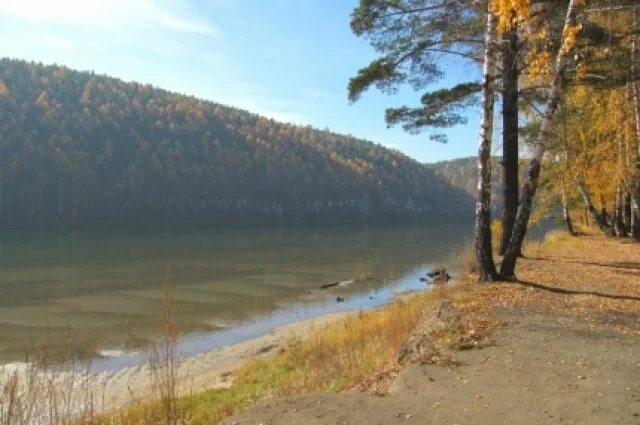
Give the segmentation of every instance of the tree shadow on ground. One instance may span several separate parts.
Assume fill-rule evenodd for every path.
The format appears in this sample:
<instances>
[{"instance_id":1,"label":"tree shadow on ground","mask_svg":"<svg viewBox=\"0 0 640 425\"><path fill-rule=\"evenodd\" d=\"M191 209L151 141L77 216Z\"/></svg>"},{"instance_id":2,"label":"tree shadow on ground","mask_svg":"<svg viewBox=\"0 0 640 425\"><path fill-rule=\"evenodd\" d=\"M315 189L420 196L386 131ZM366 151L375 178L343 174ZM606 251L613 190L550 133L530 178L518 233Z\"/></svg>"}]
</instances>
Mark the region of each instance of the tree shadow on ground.
<instances>
[{"instance_id":1,"label":"tree shadow on ground","mask_svg":"<svg viewBox=\"0 0 640 425\"><path fill-rule=\"evenodd\" d=\"M550 292L555 293L567 295L589 295L606 298L612 299L627 300L640 301L640 296L636 296L612 294L603 293L595 291L584 291L574 290L550 286L544 285L537 283L520 280L516 280L514 283L527 287Z\"/></svg>"},{"instance_id":2,"label":"tree shadow on ground","mask_svg":"<svg viewBox=\"0 0 640 425\"><path fill-rule=\"evenodd\" d=\"M527 260L540 261L560 262L577 264L600 267L615 268L619 268L633 270L640 270L640 262L603 262L585 261L577 260L567 257L558 256L553 258L549 257L527 257Z\"/></svg>"}]
</instances>

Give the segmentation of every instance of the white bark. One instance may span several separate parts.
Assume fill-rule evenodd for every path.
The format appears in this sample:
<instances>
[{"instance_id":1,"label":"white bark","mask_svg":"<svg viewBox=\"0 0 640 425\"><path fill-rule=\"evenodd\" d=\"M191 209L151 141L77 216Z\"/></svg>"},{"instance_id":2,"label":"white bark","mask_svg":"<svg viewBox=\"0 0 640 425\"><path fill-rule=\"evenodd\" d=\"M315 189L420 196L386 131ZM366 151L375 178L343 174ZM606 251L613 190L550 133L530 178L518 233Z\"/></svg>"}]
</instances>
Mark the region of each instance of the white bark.
<instances>
[{"instance_id":1,"label":"white bark","mask_svg":"<svg viewBox=\"0 0 640 425\"><path fill-rule=\"evenodd\" d=\"M491 219L490 211L491 201L491 145L493 134L493 121L495 97L494 91L496 36L496 28L497 24L495 15L489 9L487 20L487 26L485 38L482 95L482 113L478 144L478 186L475 216L475 243L476 257L479 269L480 281L493 281L498 279L492 252L490 223Z\"/></svg>"},{"instance_id":2,"label":"white bark","mask_svg":"<svg viewBox=\"0 0 640 425\"><path fill-rule=\"evenodd\" d=\"M635 33L632 38L631 67L631 87L634 105L636 144L636 170L631 187L632 195L632 210L631 217L632 221L631 230L631 236L640 241L640 149L640 84L636 80L638 79L636 62L637 58L637 38ZM637 27L637 12L635 7L633 13L633 27Z\"/></svg>"},{"instance_id":3,"label":"white bark","mask_svg":"<svg viewBox=\"0 0 640 425\"><path fill-rule=\"evenodd\" d=\"M597 211L594 206L589 193L583 180L579 180L576 185L580 193L586 208L588 212L592 219L605 234L609 236L613 236L614 232L607 222L606 217L599 213Z\"/></svg>"}]
</instances>

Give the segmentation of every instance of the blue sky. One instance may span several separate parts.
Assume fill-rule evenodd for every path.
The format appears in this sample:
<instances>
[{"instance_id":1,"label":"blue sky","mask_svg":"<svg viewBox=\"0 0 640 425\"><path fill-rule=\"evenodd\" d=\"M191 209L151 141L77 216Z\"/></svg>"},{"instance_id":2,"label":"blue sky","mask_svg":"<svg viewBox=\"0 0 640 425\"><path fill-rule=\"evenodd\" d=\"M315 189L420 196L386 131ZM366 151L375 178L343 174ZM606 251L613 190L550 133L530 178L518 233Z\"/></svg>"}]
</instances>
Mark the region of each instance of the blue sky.
<instances>
[{"instance_id":1,"label":"blue sky","mask_svg":"<svg viewBox=\"0 0 640 425\"><path fill-rule=\"evenodd\" d=\"M355 104L349 104L346 95L347 80L376 55L367 42L354 36L349 29L350 14L358 0L0 0L0 56L63 64L75 69L90 70L128 80L134 80L242 108L277 119L355 135L398 149L422 162L430 162L475 154L479 112L470 110L468 124L447 131L449 144L430 143L427 133L415 136L407 134L399 128L387 129L383 119L385 107L405 104L416 105L421 94L404 87L396 95L388 96L371 89ZM450 61L444 86L479 74L473 65Z\"/></svg>"}]
</instances>

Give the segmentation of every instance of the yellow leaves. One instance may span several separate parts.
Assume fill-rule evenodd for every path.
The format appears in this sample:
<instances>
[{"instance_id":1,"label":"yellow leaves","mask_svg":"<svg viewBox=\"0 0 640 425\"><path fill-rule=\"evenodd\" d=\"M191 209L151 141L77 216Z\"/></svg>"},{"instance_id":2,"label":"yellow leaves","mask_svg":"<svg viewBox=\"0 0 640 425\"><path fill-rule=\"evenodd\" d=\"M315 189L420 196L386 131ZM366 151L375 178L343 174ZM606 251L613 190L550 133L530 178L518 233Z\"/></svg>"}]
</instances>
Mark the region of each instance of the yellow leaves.
<instances>
[{"instance_id":1,"label":"yellow leaves","mask_svg":"<svg viewBox=\"0 0 640 425\"><path fill-rule=\"evenodd\" d=\"M543 80L547 78L552 75L552 58L549 52L545 51L531 51L527 56L529 63L529 74L528 78L532 81L538 81Z\"/></svg>"},{"instance_id":2,"label":"yellow leaves","mask_svg":"<svg viewBox=\"0 0 640 425\"><path fill-rule=\"evenodd\" d=\"M53 77L56 80L63 80L66 76L66 67L62 66L61 66L54 72Z\"/></svg>"},{"instance_id":3,"label":"yellow leaves","mask_svg":"<svg viewBox=\"0 0 640 425\"><path fill-rule=\"evenodd\" d=\"M498 18L498 30L501 34L513 28L518 22L523 22L529 19L530 15L530 0L492 0L491 5L491 10Z\"/></svg>"},{"instance_id":4,"label":"yellow leaves","mask_svg":"<svg viewBox=\"0 0 640 425\"><path fill-rule=\"evenodd\" d=\"M91 100L91 93L95 85L95 78L91 78L85 85L81 96L81 103L85 105L89 104Z\"/></svg>"},{"instance_id":5,"label":"yellow leaves","mask_svg":"<svg viewBox=\"0 0 640 425\"><path fill-rule=\"evenodd\" d=\"M615 198L615 192L618 184L627 185L627 177L634 174L634 153L635 139L633 113L633 105L626 92L626 88L622 88L605 91L586 86L578 86L571 89L568 93L564 107L568 112L564 126L568 141L569 160L565 172L584 180L592 195L594 203L598 206L610 208Z\"/></svg>"},{"instance_id":6,"label":"yellow leaves","mask_svg":"<svg viewBox=\"0 0 640 425\"><path fill-rule=\"evenodd\" d=\"M581 23L576 25L568 26L564 28L563 35L563 44L560 51L561 55L567 54L575 45L577 40L578 35L582 29Z\"/></svg>"},{"instance_id":7,"label":"yellow leaves","mask_svg":"<svg viewBox=\"0 0 640 425\"><path fill-rule=\"evenodd\" d=\"M43 91L39 96L36 101L36 105L40 107L45 109L49 107L49 97L46 91Z\"/></svg>"},{"instance_id":8,"label":"yellow leaves","mask_svg":"<svg viewBox=\"0 0 640 425\"><path fill-rule=\"evenodd\" d=\"M6 97L9 93L9 90L4 81L0 80L0 98Z\"/></svg>"},{"instance_id":9,"label":"yellow leaves","mask_svg":"<svg viewBox=\"0 0 640 425\"><path fill-rule=\"evenodd\" d=\"M577 64L576 71L578 78L583 78L586 76L587 72L587 66L583 63Z\"/></svg>"}]
</instances>

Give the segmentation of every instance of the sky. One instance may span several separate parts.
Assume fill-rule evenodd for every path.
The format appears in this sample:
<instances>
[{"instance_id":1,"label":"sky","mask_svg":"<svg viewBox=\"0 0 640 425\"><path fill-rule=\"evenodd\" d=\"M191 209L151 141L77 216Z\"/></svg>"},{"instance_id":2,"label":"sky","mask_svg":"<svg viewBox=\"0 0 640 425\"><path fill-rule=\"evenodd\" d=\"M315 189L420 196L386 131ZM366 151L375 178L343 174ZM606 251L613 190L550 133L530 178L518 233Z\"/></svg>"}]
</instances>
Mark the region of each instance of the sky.
<instances>
[{"instance_id":1,"label":"sky","mask_svg":"<svg viewBox=\"0 0 640 425\"><path fill-rule=\"evenodd\" d=\"M479 110L468 111L468 124L445 130L450 142L445 144L429 141L429 131L418 135L407 134L400 128L387 129L384 119L385 108L406 105L418 105L421 94L406 86L390 97L371 88L353 105L347 99L347 85L350 77L377 56L366 40L355 36L349 28L350 15L358 0L0 0L0 56L64 65L76 70L89 70L130 81L137 81L244 109L276 119L352 135L397 149L421 162L431 162L476 154ZM479 71L475 65L452 61L446 65L447 77L436 88L479 77Z\"/></svg>"}]
</instances>

